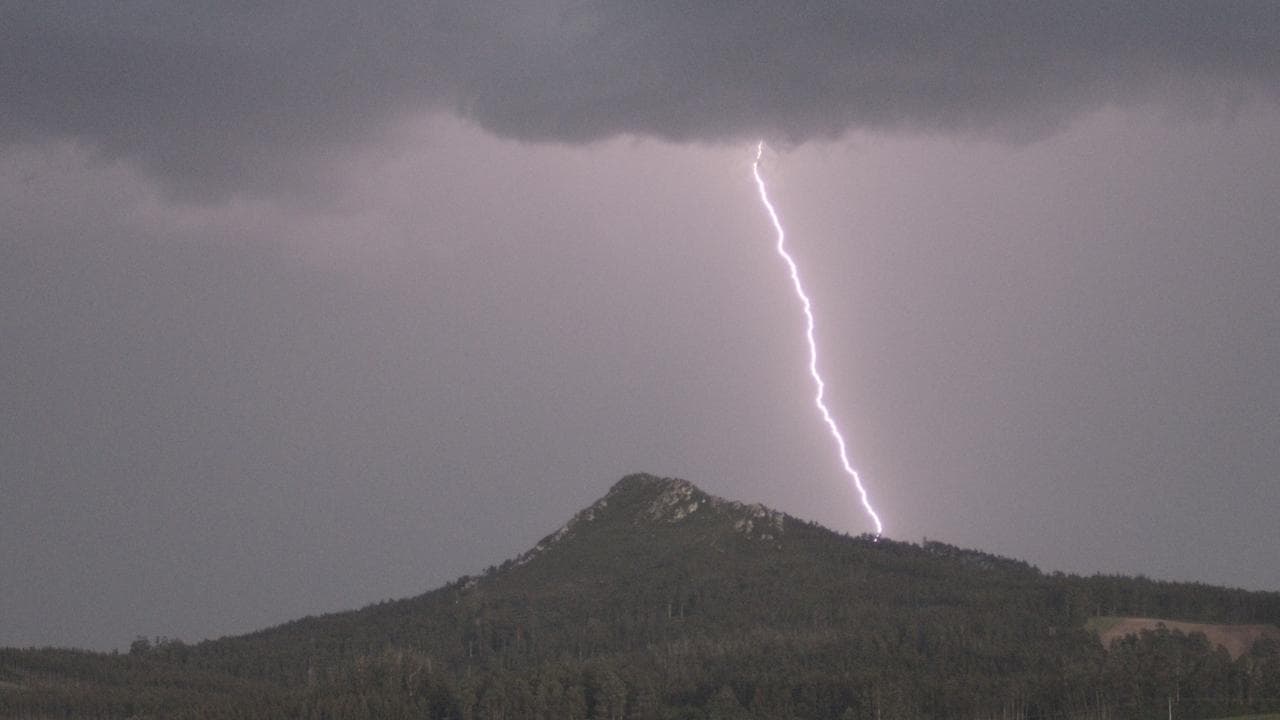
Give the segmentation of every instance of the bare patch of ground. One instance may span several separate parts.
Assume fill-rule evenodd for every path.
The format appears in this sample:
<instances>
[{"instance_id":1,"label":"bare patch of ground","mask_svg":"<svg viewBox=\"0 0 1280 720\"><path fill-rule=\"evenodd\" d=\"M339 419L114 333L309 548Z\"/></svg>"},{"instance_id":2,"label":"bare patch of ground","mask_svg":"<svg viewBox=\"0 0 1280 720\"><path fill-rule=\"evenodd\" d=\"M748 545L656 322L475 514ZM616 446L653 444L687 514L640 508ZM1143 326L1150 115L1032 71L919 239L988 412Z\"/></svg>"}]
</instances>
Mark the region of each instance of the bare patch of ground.
<instances>
[{"instance_id":1,"label":"bare patch of ground","mask_svg":"<svg viewBox=\"0 0 1280 720\"><path fill-rule=\"evenodd\" d=\"M1272 625L1230 625L1197 623L1150 618L1128 617L1101 617L1091 620L1089 626L1097 632L1104 646L1109 647L1112 641L1130 635L1137 635L1143 630L1156 630L1160 625L1171 631L1176 630L1185 634L1202 633L1212 645L1223 646L1234 660L1249 651L1255 641L1262 638L1269 638L1280 641L1280 629Z\"/></svg>"}]
</instances>

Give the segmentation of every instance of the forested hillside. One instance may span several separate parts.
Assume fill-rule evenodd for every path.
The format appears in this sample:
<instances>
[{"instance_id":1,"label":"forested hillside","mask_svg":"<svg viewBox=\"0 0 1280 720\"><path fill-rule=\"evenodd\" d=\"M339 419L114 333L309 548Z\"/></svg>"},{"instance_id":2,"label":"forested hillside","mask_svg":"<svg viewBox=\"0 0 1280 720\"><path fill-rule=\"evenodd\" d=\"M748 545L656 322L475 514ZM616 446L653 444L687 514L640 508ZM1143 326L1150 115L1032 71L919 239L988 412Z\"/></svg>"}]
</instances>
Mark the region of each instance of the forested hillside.
<instances>
[{"instance_id":1,"label":"forested hillside","mask_svg":"<svg viewBox=\"0 0 1280 720\"><path fill-rule=\"evenodd\" d=\"M1093 617L1129 615L1215 623L1280 624L1280 595L1121 577L1047 575L1024 563L934 542L921 545L845 536L758 506L747 506L710 497L685 481L638 475L622 479L607 495L521 557L418 597L297 621L252 634L196 644L138 641L127 656L55 650L0 650L0 714L5 717L448 718L463 719L604 718L1131 718L1164 717L1171 704L1179 718L1280 709L1280 643L1263 639L1235 660L1201 636L1157 628L1104 647L1086 623Z\"/></svg>"}]
</instances>

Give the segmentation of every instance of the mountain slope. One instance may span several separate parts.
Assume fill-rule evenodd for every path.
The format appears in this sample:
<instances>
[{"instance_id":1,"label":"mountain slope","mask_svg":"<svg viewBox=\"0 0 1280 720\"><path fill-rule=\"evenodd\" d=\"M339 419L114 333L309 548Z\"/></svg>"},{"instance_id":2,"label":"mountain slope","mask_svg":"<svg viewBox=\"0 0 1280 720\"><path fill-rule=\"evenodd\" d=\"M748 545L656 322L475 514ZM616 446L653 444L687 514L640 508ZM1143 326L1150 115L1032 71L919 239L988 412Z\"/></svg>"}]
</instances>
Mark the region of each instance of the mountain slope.
<instances>
[{"instance_id":1,"label":"mountain slope","mask_svg":"<svg viewBox=\"0 0 1280 720\"><path fill-rule=\"evenodd\" d=\"M525 554L478 578L465 578L429 594L358 611L304 620L221 643L251 648L258 658L302 641L375 651L389 645L428 648L452 664L494 653L542 658L633 649L668 639L740 634L743 628L824 630L867 619L881 608L909 608L928 613L946 613L948 608L980 606L991 612L1011 613L1006 594L1017 592L1022 610L1044 628L1071 624L1065 608L1055 610L1039 573L1027 564L938 544L925 548L866 537L850 538L759 506L748 506L709 496L685 481L638 475L622 479L606 495ZM205 649L214 654L222 647L216 643Z\"/></svg>"},{"instance_id":2,"label":"mountain slope","mask_svg":"<svg viewBox=\"0 0 1280 720\"><path fill-rule=\"evenodd\" d=\"M120 715L175 716L184 702L194 717L295 717L568 718L765 717L769 718L1019 716L1154 716L1175 693L1186 711L1209 716L1244 709L1272 709L1268 697L1280 698L1280 644L1261 642L1236 661L1198 637L1162 630L1123 640L1109 654L1086 623L1090 616L1132 614L1211 622L1280 622L1280 595L1128 578L1045 575L1025 563L937 543L918 545L842 535L765 508L721 500L681 480L634 474L532 549L499 567L413 598L293 622L251 634L188 646L167 642L125 658L75 659L78 674L58 673L58 654L0 653L0 711L24 701L28 710L84 702L84 683L92 679L91 696L153 676L152 687L178 686L161 705L130 707ZM79 688L76 702L60 695L59 677ZM44 700L32 701L32 677L43 683ZM227 701L250 686L255 702ZM97 704L95 716L115 716Z\"/></svg>"}]
</instances>

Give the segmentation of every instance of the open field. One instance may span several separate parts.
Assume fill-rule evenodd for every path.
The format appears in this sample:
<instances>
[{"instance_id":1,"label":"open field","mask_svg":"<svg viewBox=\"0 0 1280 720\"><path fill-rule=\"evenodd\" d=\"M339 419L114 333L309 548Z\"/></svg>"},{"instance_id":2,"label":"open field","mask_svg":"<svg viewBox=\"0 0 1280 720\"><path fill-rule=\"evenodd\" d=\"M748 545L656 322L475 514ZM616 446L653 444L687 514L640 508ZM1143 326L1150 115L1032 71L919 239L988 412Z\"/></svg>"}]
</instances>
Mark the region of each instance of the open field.
<instances>
[{"instance_id":1,"label":"open field","mask_svg":"<svg viewBox=\"0 0 1280 720\"><path fill-rule=\"evenodd\" d=\"M1115 616L1097 616L1089 619L1086 623L1086 628L1095 632L1101 635L1108 632L1117 625L1126 620L1126 618Z\"/></svg>"},{"instance_id":2,"label":"open field","mask_svg":"<svg viewBox=\"0 0 1280 720\"><path fill-rule=\"evenodd\" d=\"M1154 630L1161 626L1187 634L1203 633L1210 643L1225 648L1234 660L1249 651L1255 641L1261 638L1272 638L1280 641L1280 629L1273 625L1229 625L1186 622L1151 618L1102 616L1090 620L1086 626L1097 633L1104 646L1109 646L1112 641L1128 635L1135 635L1144 630Z\"/></svg>"}]
</instances>

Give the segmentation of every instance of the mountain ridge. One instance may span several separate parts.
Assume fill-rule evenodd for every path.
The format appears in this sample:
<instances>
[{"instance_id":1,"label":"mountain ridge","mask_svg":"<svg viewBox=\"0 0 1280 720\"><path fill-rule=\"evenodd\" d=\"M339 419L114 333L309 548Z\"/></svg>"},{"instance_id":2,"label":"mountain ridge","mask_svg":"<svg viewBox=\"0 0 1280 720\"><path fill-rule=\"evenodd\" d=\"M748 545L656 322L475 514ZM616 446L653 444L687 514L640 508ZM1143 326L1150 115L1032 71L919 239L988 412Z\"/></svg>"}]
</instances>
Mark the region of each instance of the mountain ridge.
<instances>
[{"instance_id":1,"label":"mountain ridge","mask_svg":"<svg viewBox=\"0 0 1280 720\"><path fill-rule=\"evenodd\" d=\"M601 498L577 513L564 525L538 542L533 548L518 556L516 560L522 564L572 533L575 529L592 522L609 508L612 501L615 512L620 504L634 511L633 525L639 526L646 522L677 522L707 505L716 512L736 512L745 515L735 522L735 529L749 534L755 530L757 521L779 533L783 530L784 519L799 523L795 518L760 504L746 504L729 500L707 493L687 480L638 473L625 476L613 485ZM763 532L760 539L765 540L773 539L772 532Z\"/></svg>"},{"instance_id":2,"label":"mountain ridge","mask_svg":"<svg viewBox=\"0 0 1280 720\"><path fill-rule=\"evenodd\" d=\"M302 618L256 632L188 645L178 642L146 643L119 657L0 650L0 718L6 708L88 707L86 698L113 698L96 717L134 716L139 681L167 689L147 710L157 717L219 717L183 709L226 708L229 717L420 717L480 720L527 717L623 720L627 718L932 718L981 715L1145 718L1175 686L1197 713L1266 708L1261 698L1280 697L1280 643L1261 641L1237 659L1217 652L1202 636L1159 627L1106 648L1086 623L1101 615L1131 615L1205 622L1280 623L1280 595L1124 577L1047 574L1022 561L930 541L919 545L866 535L849 536L762 506L718 498L683 480L636 473L627 476L528 550L476 576L464 576L426 593L353 610ZM1171 656L1179 659L1172 671L1159 665ZM241 703L240 694L261 699L259 705Z\"/></svg>"}]
</instances>

